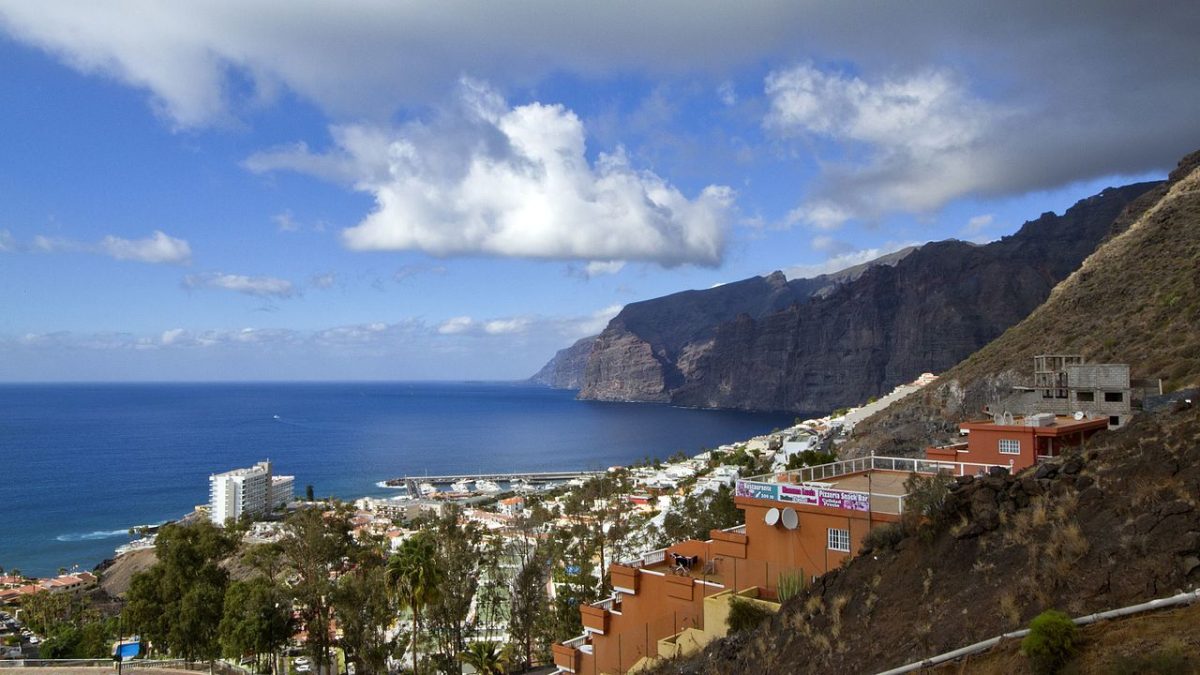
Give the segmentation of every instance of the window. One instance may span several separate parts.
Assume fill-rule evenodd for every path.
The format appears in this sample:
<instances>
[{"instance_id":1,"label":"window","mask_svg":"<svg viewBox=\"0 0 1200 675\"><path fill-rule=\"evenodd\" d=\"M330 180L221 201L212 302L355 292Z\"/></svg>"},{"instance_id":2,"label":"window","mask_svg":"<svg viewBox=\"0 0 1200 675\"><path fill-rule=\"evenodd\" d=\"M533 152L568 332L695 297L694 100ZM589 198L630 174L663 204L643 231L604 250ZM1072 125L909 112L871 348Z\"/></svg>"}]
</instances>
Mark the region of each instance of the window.
<instances>
[{"instance_id":1,"label":"window","mask_svg":"<svg viewBox=\"0 0 1200 675\"><path fill-rule=\"evenodd\" d=\"M999 452L1002 454L1018 455L1021 451L1020 445L1020 441L1015 439L999 439Z\"/></svg>"},{"instance_id":2,"label":"window","mask_svg":"<svg viewBox=\"0 0 1200 675\"><path fill-rule=\"evenodd\" d=\"M1105 402L1116 402L1118 403L1123 401L1123 392L1104 392L1104 398Z\"/></svg>"},{"instance_id":3,"label":"window","mask_svg":"<svg viewBox=\"0 0 1200 675\"><path fill-rule=\"evenodd\" d=\"M1077 401L1084 402L1094 402L1095 399L1094 392L1089 391L1087 392L1080 391L1082 392L1077 392L1076 397Z\"/></svg>"},{"instance_id":4,"label":"window","mask_svg":"<svg viewBox=\"0 0 1200 675\"><path fill-rule=\"evenodd\" d=\"M830 528L828 531L828 546L829 550L845 552L850 552L850 534L848 529L838 529Z\"/></svg>"},{"instance_id":5,"label":"window","mask_svg":"<svg viewBox=\"0 0 1200 675\"><path fill-rule=\"evenodd\" d=\"M1120 416L1109 416L1109 427L1119 427L1121 424Z\"/></svg>"}]
</instances>

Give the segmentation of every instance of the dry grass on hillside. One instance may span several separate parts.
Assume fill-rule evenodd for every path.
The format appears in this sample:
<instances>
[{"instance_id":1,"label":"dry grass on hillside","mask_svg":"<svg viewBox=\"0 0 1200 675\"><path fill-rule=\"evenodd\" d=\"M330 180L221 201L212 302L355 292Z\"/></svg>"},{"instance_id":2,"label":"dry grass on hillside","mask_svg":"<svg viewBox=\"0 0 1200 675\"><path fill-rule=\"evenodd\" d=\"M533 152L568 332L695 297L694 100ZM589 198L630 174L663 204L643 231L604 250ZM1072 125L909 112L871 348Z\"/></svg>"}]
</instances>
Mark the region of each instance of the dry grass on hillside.
<instances>
[{"instance_id":1,"label":"dry grass on hillside","mask_svg":"<svg viewBox=\"0 0 1200 675\"><path fill-rule=\"evenodd\" d=\"M1183 608L1139 615L1083 627L1080 632L1079 655L1065 668L1067 673L1089 673L1119 675L1132 675L1136 673L1151 673L1170 675L1200 672L1200 603ZM985 653L928 671L940 675L959 673L966 675L1011 675L1031 672L1028 659L1021 654L1019 640L1011 640Z\"/></svg>"},{"instance_id":2,"label":"dry grass on hillside","mask_svg":"<svg viewBox=\"0 0 1200 675\"><path fill-rule=\"evenodd\" d=\"M848 454L918 452L927 442L951 435L960 420L977 415L982 406L1006 394L1012 384L1029 378L1033 356L1045 353L1081 353L1088 361L1129 363L1134 378L1162 378L1166 391L1200 385L1200 155L1199 151L1183 159L1168 184L1133 205L1115 224L1115 233L1070 276L1055 288L1046 302L1024 320L943 375L940 382L863 422L846 448Z\"/></svg>"}]
</instances>

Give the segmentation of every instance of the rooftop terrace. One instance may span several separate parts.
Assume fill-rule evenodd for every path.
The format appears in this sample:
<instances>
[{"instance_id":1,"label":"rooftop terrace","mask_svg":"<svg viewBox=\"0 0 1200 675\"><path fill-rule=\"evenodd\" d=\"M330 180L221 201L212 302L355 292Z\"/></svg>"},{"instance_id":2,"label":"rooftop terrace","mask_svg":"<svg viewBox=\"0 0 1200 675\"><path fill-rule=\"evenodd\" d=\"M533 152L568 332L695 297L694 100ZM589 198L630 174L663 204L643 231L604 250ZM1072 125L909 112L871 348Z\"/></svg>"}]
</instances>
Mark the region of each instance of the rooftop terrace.
<instances>
[{"instance_id":1,"label":"rooftop terrace","mask_svg":"<svg viewBox=\"0 0 1200 675\"><path fill-rule=\"evenodd\" d=\"M996 465L929 460L925 459L870 456L753 477L737 481L736 496L858 511L868 511L897 515L902 513L907 490L903 485L911 474L932 475L941 474L956 476L984 474Z\"/></svg>"}]
</instances>

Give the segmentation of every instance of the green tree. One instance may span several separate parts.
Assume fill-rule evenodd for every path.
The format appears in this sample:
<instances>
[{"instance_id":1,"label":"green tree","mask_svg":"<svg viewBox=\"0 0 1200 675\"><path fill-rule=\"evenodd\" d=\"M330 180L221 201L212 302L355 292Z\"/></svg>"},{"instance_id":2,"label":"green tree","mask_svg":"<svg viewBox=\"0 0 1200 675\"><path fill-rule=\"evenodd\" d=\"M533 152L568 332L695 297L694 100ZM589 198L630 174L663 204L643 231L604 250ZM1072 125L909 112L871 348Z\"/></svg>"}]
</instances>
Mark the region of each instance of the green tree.
<instances>
[{"instance_id":1,"label":"green tree","mask_svg":"<svg viewBox=\"0 0 1200 675\"><path fill-rule=\"evenodd\" d=\"M225 593L222 618L219 625L220 642L225 656L239 657L250 655L260 662L263 655L271 656L282 648L294 631L290 601L281 589L265 577L257 577L249 581L236 581L231 583Z\"/></svg>"},{"instance_id":2,"label":"green tree","mask_svg":"<svg viewBox=\"0 0 1200 675\"><path fill-rule=\"evenodd\" d=\"M507 671L510 660L508 650L497 642L489 641L477 641L470 644L459 656L460 660L470 666L481 675L499 675Z\"/></svg>"},{"instance_id":3,"label":"green tree","mask_svg":"<svg viewBox=\"0 0 1200 675\"><path fill-rule=\"evenodd\" d=\"M387 658L396 652L396 641L387 639L388 629L395 620L396 613L392 595L388 592L386 574L382 557L372 556L363 558L353 569L339 577L334 593L334 606L342 636L340 642L345 652L347 661L353 663L358 675L372 675L387 672Z\"/></svg>"},{"instance_id":4,"label":"green tree","mask_svg":"<svg viewBox=\"0 0 1200 675\"><path fill-rule=\"evenodd\" d=\"M663 519L663 535L667 543L688 539L707 540L711 530L734 527L744 522L744 512L736 508L732 490L725 486L720 486L717 491L709 493L693 493L686 496L681 504L671 509Z\"/></svg>"},{"instance_id":5,"label":"green tree","mask_svg":"<svg viewBox=\"0 0 1200 675\"><path fill-rule=\"evenodd\" d=\"M220 652L218 629L229 575L218 564L236 548L236 540L207 521L189 524L171 524L163 527L156 541L157 564L133 576L127 598L125 615L129 626L139 631L143 637L175 656L190 660L215 658Z\"/></svg>"},{"instance_id":6,"label":"green tree","mask_svg":"<svg viewBox=\"0 0 1200 675\"><path fill-rule=\"evenodd\" d=\"M294 575L294 582L291 587L294 600L307 634L307 649L317 666L318 672L327 671L330 665L334 638L332 634L333 600L336 576L344 570L354 549L348 513L340 506L327 513L315 508L301 509L290 516L285 522L285 534L280 544L283 555Z\"/></svg>"},{"instance_id":7,"label":"green tree","mask_svg":"<svg viewBox=\"0 0 1200 675\"><path fill-rule=\"evenodd\" d=\"M444 577L437 565L437 548L432 536L425 532L421 532L403 542L397 552L388 560L386 573L388 582L400 604L411 611L413 616L412 645L412 655L415 673L419 670L419 646L422 610L438 598Z\"/></svg>"},{"instance_id":8,"label":"green tree","mask_svg":"<svg viewBox=\"0 0 1200 675\"><path fill-rule=\"evenodd\" d=\"M521 567L514 580L512 588L509 617L509 630L510 638L520 651L524 659L524 665L528 667L532 666L536 642L544 622L544 615L548 602L546 587L549 563L541 553L535 550Z\"/></svg>"},{"instance_id":9,"label":"green tree","mask_svg":"<svg viewBox=\"0 0 1200 675\"><path fill-rule=\"evenodd\" d=\"M440 574L439 592L430 598L425 613L427 632L433 638L439 670L447 671L459 667L458 655L465 648L468 634L473 628L469 623L473 601L478 602L480 567L485 552L481 544L484 535L474 523L460 524L459 509L450 507L431 526L432 541L436 543L433 566Z\"/></svg>"}]
</instances>

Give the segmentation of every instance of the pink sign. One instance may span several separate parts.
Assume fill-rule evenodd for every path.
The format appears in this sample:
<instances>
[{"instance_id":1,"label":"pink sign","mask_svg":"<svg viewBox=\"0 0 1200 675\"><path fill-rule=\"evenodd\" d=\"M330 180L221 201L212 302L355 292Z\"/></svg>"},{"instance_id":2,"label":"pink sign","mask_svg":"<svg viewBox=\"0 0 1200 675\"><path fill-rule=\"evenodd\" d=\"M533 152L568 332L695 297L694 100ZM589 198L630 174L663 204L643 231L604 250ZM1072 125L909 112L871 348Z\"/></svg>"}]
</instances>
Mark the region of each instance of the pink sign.
<instances>
[{"instance_id":1,"label":"pink sign","mask_svg":"<svg viewBox=\"0 0 1200 675\"><path fill-rule=\"evenodd\" d=\"M779 499L800 504L859 511L866 511L870 509L868 495L864 493L848 492L808 486L781 485Z\"/></svg>"}]
</instances>

